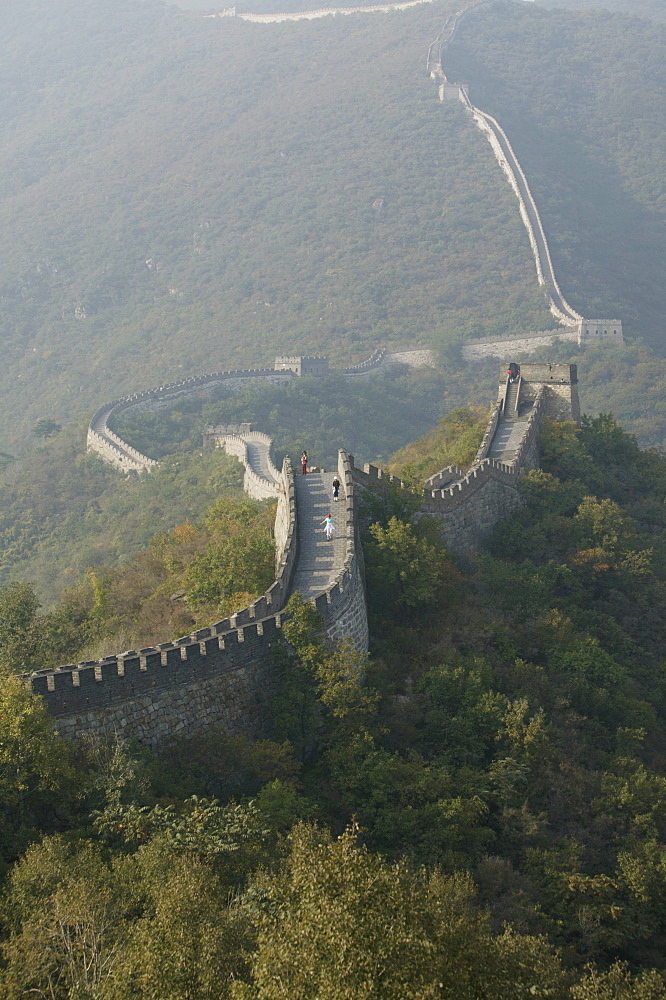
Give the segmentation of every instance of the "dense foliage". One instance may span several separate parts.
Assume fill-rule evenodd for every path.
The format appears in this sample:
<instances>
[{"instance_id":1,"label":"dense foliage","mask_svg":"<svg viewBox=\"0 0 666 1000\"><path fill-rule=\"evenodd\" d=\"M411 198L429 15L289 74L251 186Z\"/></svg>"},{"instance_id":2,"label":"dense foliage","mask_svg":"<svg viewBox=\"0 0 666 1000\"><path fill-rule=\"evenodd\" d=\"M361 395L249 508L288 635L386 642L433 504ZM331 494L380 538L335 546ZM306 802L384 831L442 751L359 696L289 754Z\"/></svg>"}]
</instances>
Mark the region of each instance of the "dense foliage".
<instances>
[{"instance_id":1,"label":"dense foliage","mask_svg":"<svg viewBox=\"0 0 666 1000\"><path fill-rule=\"evenodd\" d=\"M479 448L488 422L489 414L485 408L479 407L474 410L467 408L461 408L450 412L440 420L438 426L421 439L406 446L394 455L388 470L406 482L420 483L446 466L457 466L465 470L469 468Z\"/></svg>"},{"instance_id":2,"label":"dense foliage","mask_svg":"<svg viewBox=\"0 0 666 1000\"><path fill-rule=\"evenodd\" d=\"M143 549L157 529L167 530L187 518L197 520L222 492L242 496L242 466L219 450L204 454L200 450L169 455L151 475L125 477L93 454L85 454L85 429L82 425L68 427L30 454L9 464L0 480L0 586L22 575L35 584L41 601L51 604L65 587L74 586L87 567L122 563Z\"/></svg>"},{"instance_id":3,"label":"dense foliage","mask_svg":"<svg viewBox=\"0 0 666 1000\"><path fill-rule=\"evenodd\" d=\"M198 520L220 491L240 490L240 466L218 451L201 453L201 434L205 423L248 421L274 438L277 464L284 453L297 456L304 447L316 462L330 468L341 445L354 454L360 466L365 460L387 465L387 456L431 428L434 420L468 403L487 405L495 393L500 365L496 359L464 364L452 349L443 370L397 370L380 377L347 382L334 375L324 379L296 379L286 388L251 386L238 395L221 393L208 402L195 398L180 399L171 410L120 418L115 428L136 447L160 461L160 468L147 477L124 477L92 455L84 457L84 426L69 426L29 454L8 462L0 479L0 586L20 576L34 583L40 600L50 607L64 587L71 586L88 567L120 564L143 549L155 530L168 530L186 518ZM578 365L581 405L588 414L611 409L644 447L666 448L666 404L660 400L666 370L665 363L643 344L609 350L602 347L577 348L569 342L517 360L574 361ZM473 425L466 450L438 452L431 435L418 474L428 474L450 463L463 465L475 449L479 426ZM396 454L391 471L402 473L402 458ZM448 416L445 437L455 428Z\"/></svg>"},{"instance_id":4,"label":"dense foliage","mask_svg":"<svg viewBox=\"0 0 666 1000\"><path fill-rule=\"evenodd\" d=\"M140 648L180 636L244 608L270 586L274 578L274 545L271 537L276 505L222 497L218 498L198 525L189 520L153 537L149 548L121 567L89 568L83 582L65 592L60 603L44 614L38 614L40 605L31 584L15 581L0 589L0 670L27 671L55 666L69 660L110 655L127 648Z\"/></svg>"},{"instance_id":5,"label":"dense foliage","mask_svg":"<svg viewBox=\"0 0 666 1000\"><path fill-rule=\"evenodd\" d=\"M10 999L34 990L58 998L307 998L326 1000L547 996L569 1000L663 1000L666 830L664 615L666 608L666 462L640 449L609 415L571 424L551 424L542 437L543 468L521 480L525 507L502 524L472 564L463 568L446 552L436 520L415 516L419 498L386 482L364 499L365 549L373 650L369 661L344 643L332 650L321 643L314 607L290 602L275 666L282 688L268 708L264 738L255 742L213 731L164 746L159 760L114 741L67 744L56 736L39 702L10 677L1 684L0 806L5 820L1 849L7 871L2 907L4 968L0 980ZM36 610L28 592L15 588L3 597L2 628L20 628ZM224 503L210 517L244 519L242 509ZM159 550L180 544L177 532L156 542Z\"/></svg>"}]
</instances>

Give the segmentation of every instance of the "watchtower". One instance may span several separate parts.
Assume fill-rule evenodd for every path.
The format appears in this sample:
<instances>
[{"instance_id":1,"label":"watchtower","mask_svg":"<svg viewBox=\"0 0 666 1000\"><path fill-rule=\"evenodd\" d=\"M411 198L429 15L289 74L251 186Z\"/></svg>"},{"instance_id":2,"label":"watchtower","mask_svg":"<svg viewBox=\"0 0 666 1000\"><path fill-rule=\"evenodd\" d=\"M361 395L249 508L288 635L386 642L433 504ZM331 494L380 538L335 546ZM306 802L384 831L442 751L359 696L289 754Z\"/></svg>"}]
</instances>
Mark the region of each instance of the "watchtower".
<instances>
[{"instance_id":1,"label":"watchtower","mask_svg":"<svg viewBox=\"0 0 666 1000\"><path fill-rule=\"evenodd\" d=\"M522 403L533 403L540 387L545 387L545 406L542 414L551 420L580 422L580 407L578 391L577 364L558 364L544 363L542 364L520 364L521 381L520 398ZM500 375L500 399L503 399L506 383L506 365L503 365Z\"/></svg>"},{"instance_id":2,"label":"watchtower","mask_svg":"<svg viewBox=\"0 0 666 1000\"><path fill-rule=\"evenodd\" d=\"M275 360L274 370L288 370L292 371L299 376L311 375L320 376L328 374L329 369L328 364L328 358L319 356L315 357L299 356L278 356Z\"/></svg>"}]
</instances>

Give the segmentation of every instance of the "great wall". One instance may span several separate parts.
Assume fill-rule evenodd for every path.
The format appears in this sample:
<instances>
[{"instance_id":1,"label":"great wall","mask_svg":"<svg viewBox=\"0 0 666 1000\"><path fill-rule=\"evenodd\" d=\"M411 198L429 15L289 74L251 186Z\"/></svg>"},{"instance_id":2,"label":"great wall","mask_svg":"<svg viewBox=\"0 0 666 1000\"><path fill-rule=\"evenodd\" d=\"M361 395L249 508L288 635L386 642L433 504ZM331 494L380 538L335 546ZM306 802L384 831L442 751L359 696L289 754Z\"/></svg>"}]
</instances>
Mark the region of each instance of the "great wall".
<instances>
[{"instance_id":1,"label":"great wall","mask_svg":"<svg viewBox=\"0 0 666 1000\"><path fill-rule=\"evenodd\" d=\"M246 426L205 428L207 441L237 457L245 467L244 487L253 498L277 498L275 525L276 580L268 591L241 612L175 641L86 662L33 672L24 678L34 692L42 696L61 733L72 738L87 732L116 731L154 747L177 735L187 735L212 725L222 725L230 733L255 733L260 730L263 705L276 689L272 646L281 640L282 612L291 594L297 592L316 606L331 641L349 637L359 651L368 652L368 630L357 506L359 494L384 478L381 470L371 464L357 469L353 457L341 448L336 471L341 482L340 500L334 509L336 529L332 542L326 541L320 521L330 508L333 473L316 470L296 476L287 457L279 471L270 459L271 438ZM483 441L470 469L445 468L426 482L422 511L439 519L449 548L463 559L471 556L491 528L522 503L516 482L522 473L538 466L538 432L544 418L579 420L579 405L575 365L525 364L516 383L502 380ZM125 472L124 443L117 437L110 452L95 430L89 446ZM325 359L292 358L304 373ZM244 373L243 378L272 377L274 369ZM132 461L146 457L133 450Z\"/></svg>"},{"instance_id":2,"label":"great wall","mask_svg":"<svg viewBox=\"0 0 666 1000\"><path fill-rule=\"evenodd\" d=\"M340 448L336 471L342 486L333 541L325 541L320 521L330 506L332 473L318 470L295 476L287 456L279 471L272 462L269 436L245 426L206 427L205 440L237 457L245 466L244 487L255 499L275 498L276 580L266 593L237 614L175 641L55 669L35 671L23 678L35 693L42 696L61 733L72 738L87 732L116 731L155 748L176 735L188 735L211 725L222 725L230 734L260 732L263 707L277 687L272 647L281 640L282 612L291 594L297 592L316 606L330 641L349 637L359 651L368 652L368 635L363 566L357 511L359 494L384 478L381 470L369 464L357 469L353 457ZM580 414L575 364L524 364L518 380L500 378L499 389L479 451L469 469L445 468L426 481L421 511L439 519L448 547L463 560L472 556L493 526L521 505L518 477L539 465L538 436L544 419L579 421ZM557 340L622 342L622 326L618 320L585 320L568 305L557 284L543 227L526 179L500 124L470 103L467 86L449 83L442 68L442 56L465 15L488 0L473 0L449 18L428 51L427 70L438 83L440 100L459 98L487 136L496 157L517 196L535 260L538 279L548 295L551 310L563 325L555 330L471 343L462 348L468 359L530 350ZM282 385L302 375L325 376L329 370L326 358L278 357L273 367L196 376L119 399L100 407L90 422L86 447L124 473L149 472L158 463L128 445L109 425L119 413L169 407L184 394L211 392L220 384L232 390L256 381ZM369 378L394 364L421 365L434 363L427 347L398 351L377 350L364 364L336 370L346 378ZM359 12L407 9L412 3L355 9ZM296 19L297 15L256 15L255 20ZM329 9L299 15L324 16L334 12ZM217 16L235 15L234 9ZM354 13L349 7L336 13Z\"/></svg>"}]
</instances>

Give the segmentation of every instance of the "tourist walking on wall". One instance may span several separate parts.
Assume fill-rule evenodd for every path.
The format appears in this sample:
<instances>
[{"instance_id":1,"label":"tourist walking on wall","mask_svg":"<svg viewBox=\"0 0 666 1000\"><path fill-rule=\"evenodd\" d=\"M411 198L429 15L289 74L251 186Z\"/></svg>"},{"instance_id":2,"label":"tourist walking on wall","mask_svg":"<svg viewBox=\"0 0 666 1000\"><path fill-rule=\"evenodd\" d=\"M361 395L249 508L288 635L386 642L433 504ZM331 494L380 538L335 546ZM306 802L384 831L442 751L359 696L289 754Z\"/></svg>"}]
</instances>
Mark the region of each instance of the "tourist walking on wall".
<instances>
[{"instance_id":1,"label":"tourist walking on wall","mask_svg":"<svg viewBox=\"0 0 666 1000\"><path fill-rule=\"evenodd\" d=\"M333 496L333 500L337 502L339 498L340 481L337 475L333 478L332 488Z\"/></svg>"},{"instance_id":2,"label":"tourist walking on wall","mask_svg":"<svg viewBox=\"0 0 666 1000\"><path fill-rule=\"evenodd\" d=\"M306 475L307 471L307 467L308 459L307 452L304 450L302 453L301 457L302 475Z\"/></svg>"},{"instance_id":3,"label":"tourist walking on wall","mask_svg":"<svg viewBox=\"0 0 666 1000\"><path fill-rule=\"evenodd\" d=\"M330 513L320 523L325 525L326 540L330 540L332 538L334 527L332 516Z\"/></svg>"}]
</instances>

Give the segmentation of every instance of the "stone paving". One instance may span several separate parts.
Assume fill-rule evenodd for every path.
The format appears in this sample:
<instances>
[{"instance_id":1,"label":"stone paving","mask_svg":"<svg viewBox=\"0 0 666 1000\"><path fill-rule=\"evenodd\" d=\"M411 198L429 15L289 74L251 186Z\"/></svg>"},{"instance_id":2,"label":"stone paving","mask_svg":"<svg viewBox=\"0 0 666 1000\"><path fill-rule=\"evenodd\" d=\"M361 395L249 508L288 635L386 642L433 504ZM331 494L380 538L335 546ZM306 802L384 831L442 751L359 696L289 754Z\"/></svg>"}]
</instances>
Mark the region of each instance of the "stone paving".
<instances>
[{"instance_id":1,"label":"stone paving","mask_svg":"<svg viewBox=\"0 0 666 1000\"><path fill-rule=\"evenodd\" d=\"M339 502L332 501L332 484L335 473L309 473L304 476L296 469L295 474L298 528L299 553L292 587L292 591L299 590L305 599L312 598L326 589L343 569L346 549L344 529L346 509L343 486L341 485ZM328 513L332 514L335 527L332 540L326 541L323 520Z\"/></svg>"},{"instance_id":2,"label":"stone paving","mask_svg":"<svg viewBox=\"0 0 666 1000\"><path fill-rule=\"evenodd\" d=\"M488 452L488 457L507 463L515 460L520 444L527 430L527 414L525 418L510 420L501 420L494 435L491 446Z\"/></svg>"},{"instance_id":3,"label":"stone paving","mask_svg":"<svg viewBox=\"0 0 666 1000\"><path fill-rule=\"evenodd\" d=\"M337 503L332 500L332 484L335 473L313 472L303 476L299 467L295 472L298 537L298 557L291 589L300 591L306 600L313 597L330 587L343 568L346 552L344 531L346 511L344 488L341 483L340 498ZM247 446L249 463L254 472L273 483L267 445L244 436ZM328 513L332 513L335 526L332 541L326 541L323 520Z\"/></svg>"},{"instance_id":4,"label":"stone paving","mask_svg":"<svg viewBox=\"0 0 666 1000\"><path fill-rule=\"evenodd\" d=\"M247 446L248 461L252 470L265 479L272 483L279 483L275 479L271 472L271 464L269 458L269 450L267 446L260 442L253 442L243 435Z\"/></svg>"}]
</instances>

